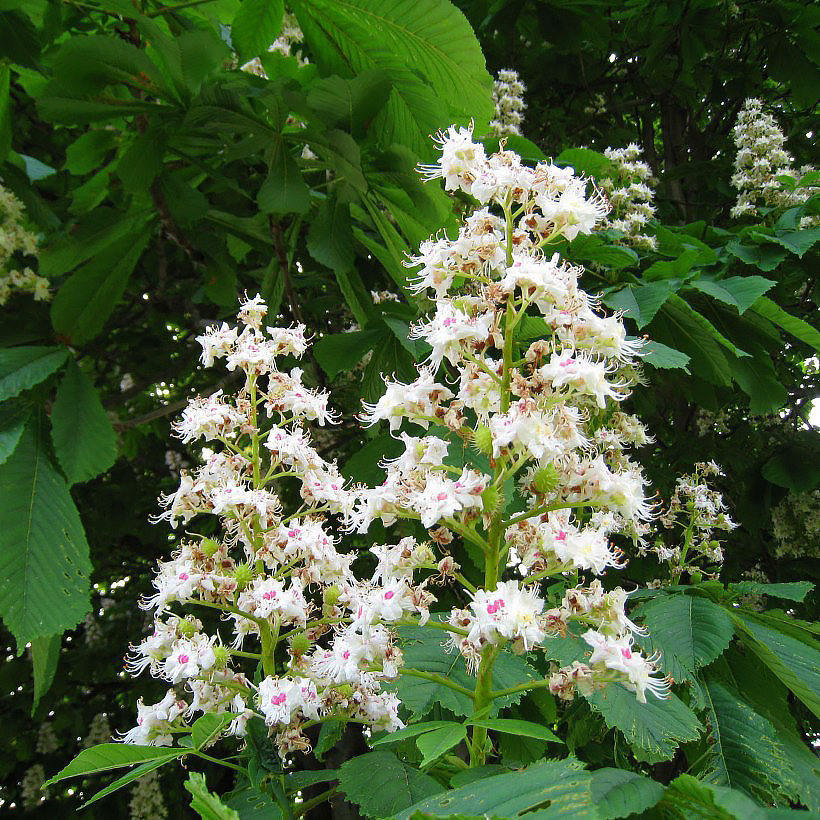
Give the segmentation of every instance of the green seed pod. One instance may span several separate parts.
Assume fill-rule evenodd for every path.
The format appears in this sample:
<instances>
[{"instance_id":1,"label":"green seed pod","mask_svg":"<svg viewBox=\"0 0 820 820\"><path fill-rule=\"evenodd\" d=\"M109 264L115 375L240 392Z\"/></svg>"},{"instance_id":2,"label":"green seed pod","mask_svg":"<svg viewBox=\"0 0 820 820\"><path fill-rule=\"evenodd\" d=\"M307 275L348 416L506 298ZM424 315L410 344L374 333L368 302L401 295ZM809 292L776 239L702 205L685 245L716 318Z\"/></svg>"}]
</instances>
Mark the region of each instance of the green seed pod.
<instances>
[{"instance_id":1,"label":"green seed pod","mask_svg":"<svg viewBox=\"0 0 820 820\"><path fill-rule=\"evenodd\" d=\"M537 493L541 495L545 495L553 493L557 489L559 482L559 477L557 471L553 465L549 465L540 468L534 473L533 480L533 485Z\"/></svg>"},{"instance_id":2,"label":"green seed pod","mask_svg":"<svg viewBox=\"0 0 820 820\"><path fill-rule=\"evenodd\" d=\"M289 640L290 647L293 653L298 655L302 655L309 651L311 643L306 633L302 632L298 632L290 637Z\"/></svg>"},{"instance_id":3,"label":"green seed pod","mask_svg":"<svg viewBox=\"0 0 820 820\"><path fill-rule=\"evenodd\" d=\"M331 607L335 606L339 599L341 591L337 586L333 585L326 588L323 592L323 602L326 606Z\"/></svg>"},{"instance_id":4,"label":"green seed pod","mask_svg":"<svg viewBox=\"0 0 820 820\"><path fill-rule=\"evenodd\" d=\"M189 638L193 636L197 632L196 626L193 621L187 618L184 618L179 622L178 627L179 631L184 637Z\"/></svg>"},{"instance_id":5,"label":"green seed pod","mask_svg":"<svg viewBox=\"0 0 820 820\"><path fill-rule=\"evenodd\" d=\"M237 564L233 573L237 583L238 588L241 590L248 586L248 584L254 579L254 572L250 565L246 563Z\"/></svg>"},{"instance_id":6,"label":"green seed pod","mask_svg":"<svg viewBox=\"0 0 820 820\"><path fill-rule=\"evenodd\" d=\"M489 486L481 495L485 513L491 514L497 511L502 500L502 496L498 489Z\"/></svg>"},{"instance_id":7,"label":"green seed pod","mask_svg":"<svg viewBox=\"0 0 820 820\"><path fill-rule=\"evenodd\" d=\"M211 538L204 538L200 543L200 548L205 555L210 559L217 552L220 546L219 542Z\"/></svg>"},{"instance_id":8,"label":"green seed pod","mask_svg":"<svg viewBox=\"0 0 820 820\"><path fill-rule=\"evenodd\" d=\"M213 649L214 655L216 659L215 664L216 667L221 669L227 666L229 658L229 652L224 646L215 646Z\"/></svg>"},{"instance_id":9,"label":"green seed pod","mask_svg":"<svg viewBox=\"0 0 820 820\"><path fill-rule=\"evenodd\" d=\"M353 692L353 688L351 684L342 684L335 687L337 692L344 697L348 697L352 696Z\"/></svg>"},{"instance_id":10,"label":"green seed pod","mask_svg":"<svg viewBox=\"0 0 820 820\"><path fill-rule=\"evenodd\" d=\"M489 428L484 425L479 425L472 435L472 442L474 447L481 453L488 456L492 454L493 446L492 434Z\"/></svg>"}]
</instances>

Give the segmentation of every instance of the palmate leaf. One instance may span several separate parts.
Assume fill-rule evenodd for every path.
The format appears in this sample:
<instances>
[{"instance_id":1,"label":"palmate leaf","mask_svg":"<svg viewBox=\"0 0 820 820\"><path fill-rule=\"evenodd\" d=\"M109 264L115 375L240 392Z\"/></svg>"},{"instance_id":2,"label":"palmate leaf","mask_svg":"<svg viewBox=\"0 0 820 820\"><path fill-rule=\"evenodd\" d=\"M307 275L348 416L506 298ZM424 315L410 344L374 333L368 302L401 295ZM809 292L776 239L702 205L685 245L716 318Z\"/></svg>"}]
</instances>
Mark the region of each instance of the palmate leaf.
<instances>
[{"instance_id":1,"label":"palmate leaf","mask_svg":"<svg viewBox=\"0 0 820 820\"><path fill-rule=\"evenodd\" d=\"M479 121L489 119L492 114L490 94L491 82L480 47L465 17L453 4L444 0L420 0L411 4L398 0L295 0L291 4L322 73L349 76L371 69L382 69L394 86L386 107L377 117L373 125L385 145L400 142L410 146L422 157L430 153L429 134L455 121L466 123L472 115Z\"/></svg>"},{"instance_id":2,"label":"palmate leaf","mask_svg":"<svg viewBox=\"0 0 820 820\"><path fill-rule=\"evenodd\" d=\"M105 471L113 464L116 457L116 436L96 390L88 377L75 362L71 360L57 391L51 414L52 436L57 458L70 484L86 481Z\"/></svg>"},{"instance_id":3,"label":"palmate leaf","mask_svg":"<svg viewBox=\"0 0 820 820\"><path fill-rule=\"evenodd\" d=\"M798 786L787 753L779 741L774 726L745 702L735 690L710 676L704 688L711 741L708 767L702 779L708 782L737 789L758 800L774 802L779 798L796 798Z\"/></svg>"},{"instance_id":4,"label":"palmate leaf","mask_svg":"<svg viewBox=\"0 0 820 820\"><path fill-rule=\"evenodd\" d=\"M736 624L744 632L744 643L816 716L820 718L820 651L812 644L794 637L786 632L772 627L769 623L750 614L735 611L733 618Z\"/></svg>"},{"instance_id":5,"label":"palmate leaf","mask_svg":"<svg viewBox=\"0 0 820 820\"><path fill-rule=\"evenodd\" d=\"M60 367L67 357L67 349L59 347L21 346L0 350L0 402L15 397L43 381Z\"/></svg>"},{"instance_id":6,"label":"palmate leaf","mask_svg":"<svg viewBox=\"0 0 820 820\"><path fill-rule=\"evenodd\" d=\"M64 479L50 460L45 432L36 416L26 428L14 453L0 468L0 571L0 613L20 648L35 638L57 634L76 625L85 616L89 606L89 576L92 569L84 530Z\"/></svg>"},{"instance_id":7,"label":"palmate leaf","mask_svg":"<svg viewBox=\"0 0 820 820\"><path fill-rule=\"evenodd\" d=\"M277 36L281 27L284 10L283 0L243 0L236 12L231 27L231 39L243 63L264 53Z\"/></svg>"},{"instance_id":8,"label":"palmate leaf","mask_svg":"<svg viewBox=\"0 0 820 820\"><path fill-rule=\"evenodd\" d=\"M529 818L588 818L596 816L592 808L592 777L576 760L568 759L557 762L538 762L525 769L484 778L439 795L423 799L396 815L396 820L409 820L416 812L434 817L471 816L501 818L525 816Z\"/></svg>"},{"instance_id":9,"label":"palmate leaf","mask_svg":"<svg viewBox=\"0 0 820 820\"><path fill-rule=\"evenodd\" d=\"M609 727L619 729L641 757L649 762L656 762L672 759L679 744L697 739L702 727L695 714L673 694L661 701L649 693L645 704L637 702L635 695L619 684L609 684L606 689L587 698L594 710L600 713Z\"/></svg>"},{"instance_id":10,"label":"palmate leaf","mask_svg":"<svg viewBox=\"0 0 820 820\"><path fill-rule=\"evenodd\" d=\"M670 784L660 805L663 817L677 818L709 818L709 820L765 820L766 815L765 810L744 794L729 788L705 783L688 774L682 774Z\"/></svg>"},{"instance_id":11,"label":"palmate leaf","mask_svg":"<svg viewBox=\"0 0 820 820\"><path fill-rule=\"evenodd\" d=\"M592 799L601 820L624 817L642 812L657 804L664 795L664 786L660 783L627 770L608 768L592 771Z\"/></svg>"},{"instance_id":12,"label":"palmate leaf","mask_svg":"<svg viewBox=\"0 0 820 820\"><path fill-rule=\"evenodd\" d=\"M380 819L390 817L425 798L443 791L442 787L437 781L402 762L390 752L379 750L352 758L339 768L339 787L349 800L359 806L361 812L369 817Z\"/></svg>"},{"instance_id":13,"label":"palmate leaf","mask_svg":"<svg viewBox=\"0 0 820 820\"><path fill-rule=\"evenodd\" d=\"M679 681L693 677L697 669L712 662L724 651L731 641L734 630L732 621L724 609L710 600L689 595L670 595L658 598L644 605L640 612L649 631L651 646L662 653L662 661L664 672Z\"/></svg>"}]
</instances>

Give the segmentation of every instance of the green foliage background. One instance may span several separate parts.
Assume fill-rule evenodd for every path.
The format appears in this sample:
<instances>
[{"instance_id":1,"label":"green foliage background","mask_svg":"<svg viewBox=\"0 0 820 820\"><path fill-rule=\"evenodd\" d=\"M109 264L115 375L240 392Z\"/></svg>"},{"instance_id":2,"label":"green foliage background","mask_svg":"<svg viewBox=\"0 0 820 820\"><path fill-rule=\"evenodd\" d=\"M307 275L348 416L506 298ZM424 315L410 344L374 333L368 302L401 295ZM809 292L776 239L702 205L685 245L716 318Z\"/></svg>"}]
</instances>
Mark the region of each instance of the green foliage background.
<instances>
[{"instance_id":1,"label":"green foliage background","mask_svg":"<svg viewBox=\"0 0 820 820\"><path fill-rule=\"evenodd\" d=\"M810 526L798 519L791 545L775 539L771 511L784 501L804 510L820 484L820 440L807 415L818 390L818 368L805 365L819 350L816 229L800 229L800 218L820 211L818 202L740 222L730 219L731 127L745 98L757 95L778 117L798 166L809 161L818 123L820 11L812 2L688 0L684 3L400 0L294 0L288 5L304 31L306 63L264 50L279 32L284 6L270 0L133 0L0 0L0 180L23 201L44 249L37 264L55 294L50 306L16 295L3 309L0 337L0 604L7 658L0 671L5 742L0 750L0 799L20 806L20 779L35 762L52 775L77 753L94 715L106 711L115 730L129 728L136 696L156 693L150 680L131 682L120 673L122 653L146 625L135 601L148 589L152 565L170 549L165 531L147 524L158 494L176 485L165 462L191 459L169 436L169 419L193 393L231 387L197 370L193 338L209 321L232 314L239 293L259 291L283 322L304 321L318 338L306 370L313 383L330 387L346 419L322 444L356 480L378 481L376 462L396 445L385 433L363 432L353 418L360 400L379 396L382 372L407 378L423 352L405 334L424 307L407 290L404 257L433 232L456 224L449 200L436 186L421 184L413 166L432 159L432 132L474 120L479 135L492 115L490 68L516 67L527 86L526 138L508 142L530 161L547 156L598 177L608 173L602 149L639 141L658 181L657 253L635 252L611 232L580 238L561 251L589 269L585 286L652 340L644 388L631 402L658 440L643 460L662 498L695 461L715 459L728 473L721 488L741 525L729 539L720 581L686 578L681 586L643 593L634 615L645 620L679 686L672 702L639 708L616 693L558 711L550 698L521 698L504 716L551 726L588 770L570 761L532 762L559 752L548 740L501 733L502 762L478 786L416 767L434 747L457 737L440 734L368 752L348 734L341 743L337 816L441 816L440 792L449 785L447 816L524 811L551 799L546 817L569 816L594 802L599 816L762 817L791 806L820 811L817 758L808 745L820 707L815 594L798 581L818 579L817 544L800 537ZM88 779L71 795L61 783L31 816L70 818L98 786ZM460 709L419 688L406 696L419 717L448 721ZM368 783L374 769L404 778L407 794L386 806ZM164 774L170 816L191 816L190 795ZM663 572L652 558L632 561L624 578L642 586ZM84 813L127 816L127 792L118 792ZM205 783L188 783L202 817L215 816ZM42 723L50 723L60 743L45 755L35 750ZM208 787L223 794L233 785L219 770L207 770ZM236 65L259 55L269 80L243 72ZM580 649L570 635L553 654L572 661ZM401 302L375 302L370 291L398 292ZM509 669L511 687L531 673ZM555 783L549 796L529 784ZM522 774L500 767L534 763ZM774 586L748 578L753 569Z\"/></svg>"}]
</instances>

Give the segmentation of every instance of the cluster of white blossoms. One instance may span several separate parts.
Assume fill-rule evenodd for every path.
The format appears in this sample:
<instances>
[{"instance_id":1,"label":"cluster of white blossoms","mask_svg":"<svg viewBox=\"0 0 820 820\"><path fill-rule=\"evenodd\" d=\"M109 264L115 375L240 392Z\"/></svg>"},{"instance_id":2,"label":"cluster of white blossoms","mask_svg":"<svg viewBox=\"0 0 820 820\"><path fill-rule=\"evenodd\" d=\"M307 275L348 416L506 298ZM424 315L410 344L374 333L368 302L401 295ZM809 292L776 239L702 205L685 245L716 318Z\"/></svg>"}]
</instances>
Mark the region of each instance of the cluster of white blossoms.
<instances>
[{"instance_id":1,"label":"cluster of white blossoms","mask_svg":"<svg viewBox=\"0 0 820 820\"><path fill-rule=\"evenodd\" d=\"M136 744L171 744L200 712L226 714L226 734L243 736L249 719L264 719L282 754L311 748L305 730L323 721L342 718L388 732L401 727L399 699L384 683L425 670L404 669L395 626L412 623L449 632L448 650L458 649L477 676L475 709L484 707L494 656L504 646L530 652L577 620L591 649L580 692L618 680L644 700L647 689L662 697L666 689L652 661L632 647L623 589L605 592L599 583L569 591L558 609L547 609L539 581L567 573L600 575L624 561L611 539L619 533L640 539L654 513L639 466L628 459L627 448L649 440L640 421L616 409L627 394L641 343L627 338L620 317L605 317L577 282L582 271L543 251L552 240L591 231L606 213L605 201L571 170L544 163L531 170L508 150L488 157L469 129L452 129L440 137L442 160L424 172L480 200L456 238L431 239L414 259L416 292L433 292L433 308L411 330L431 351L410 385L387 379L383 398L364 407L365 424L386 423L405 445L401 456L383 463L387 478L377 487L350 485L312 446L309 425L335 422L327 393L304 385L302 369L292 365L308 348L304 327L267 327L265 303L257 296L241 303L237 326L217 323L198 338L205 367L220 362L245 378L237 394L193 398L174 428L186 444L206 443L201 466L179 472L179 489L161 498L163 520L186 531L169 560L161 562L144 607L156 611L153 633L131 649L128 669L135 675L146 670L170 688L154 705L138 704L138 723L123 739ZM406 535L357 553L338 548L346 532L366 533L376 520L388 529L399 521L427 530L428 540ZM485 554L484 584L478 588L462 574L446 547L457 538ZM430 616L435 597L427 586L449 582L468 607ZM202 515L218 518L209 538L190 534L191 522ZM520 513L506 510L505 487L517 480ZM555 679L554 689L567 698L572 687Z\"/></svg>"},{"instance_id":2,"label":"cluster of white blossoms","mask_svg":"<svg viewBox=\"0 0 820 820\"><path fill-rule=\"evenodd\" d=\"M678 477L673 495L665 512L659 519L659 523L668 530L679 528L683 537L681 546L667 547L662 540L655 543L654 550L660 560L669 562L678 567L678 573L687 562L692 563L700 559L710 564L723 564L723 550L715 535L715 529L729 533L738 526L729 516L721 493L709 486L707 479L723 476L721 468L713 462L695 464L694 473Z\"/></svg>"},{"instance_id":3,"label":"cluster of white blossoms","mask_svg":"<svg viewBox=\"0 0 820 820\"><path fill-rule=\"evenodd\" d=\"M493 83L492 95L495 108L495 117L489 124L491 135L495 137L504 137L512 135L521 136L521 125L523 121L523 112L526 106L523 96L526 89L519 76L517 71L509 69L501 69L498 73Z\"/></svg>"},{"instance_id":4,"label":"cluster of white blossoms","mask_svg":"<svg viewBox=\"0 0 820 820\"><path fill-rule=\"evenodd\" d=\"M642 158L642 149L633 142L624 148L616 149L609 147L603 152L612 164L612 171L598 183L608 199L612 209L604 226L624 232L623 242L638 248L651 251L657 247L657 240L646 232L649 223L655 216L654 197L654 180L649 166Z\"/></svg>"},{"instance_id":5,"label":"cluster of white blossoms","mask_svg":"<svg viewBox=\"0 0 820 820\"><path fill-rule=\"evenodd\" d=\"M807 165L798 171L792 167L793 158L785 148L785 137L772 115L764 112L760 100L751 97L745 101L732 132L737 151L731 183L738 191L738 199L731 211L732 216L756 215L758 203L778 207L792 207L801 204L820 190L819 186L809 185L789 190L778 177L789 176L797 180L814 169ZM801 223L801 228L816 224L816 217L805 217Z\"/></svg>"},{"instance_id":6,"label":"cluster of white blossoms","mask_svg":"<svg viewBox=\"0 0 820 820\"><path fill-rule=\"evenodd\" d=\"M37 257L39 253L37 236L25 227L25 213L23 205L13 193L0 184L0 305L4 305L15 291L29 293L38 301L48 300L50 296L48 280L35 272L32 268L25 264L25 257Z\"/></svg>"}]
</instances>

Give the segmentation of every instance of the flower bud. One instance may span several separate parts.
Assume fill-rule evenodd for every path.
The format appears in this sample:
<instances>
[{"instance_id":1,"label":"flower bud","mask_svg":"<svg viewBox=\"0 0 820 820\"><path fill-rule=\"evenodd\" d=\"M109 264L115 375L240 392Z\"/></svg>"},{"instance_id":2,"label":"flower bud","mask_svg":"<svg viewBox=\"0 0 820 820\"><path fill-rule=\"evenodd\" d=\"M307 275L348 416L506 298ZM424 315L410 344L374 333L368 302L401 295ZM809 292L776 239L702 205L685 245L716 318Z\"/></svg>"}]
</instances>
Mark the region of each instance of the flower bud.
<instances>
[{"instance_id":1,"label":"flower bud","mask_svg":"<svg viewBox=\"0 0 820 820\"><path fill-rule=\"evenodd\" d=\"M254 571L248 563L242 563L235 566L233 574L237 584L238 589L243 590L254 579Z\"/></svg>"},{"instance_id":2,"label":"flower bud","mask_svg":"<svg viewBox=\"0 0 820 820\"><path fill-rule=\"evenodd\" d=\"M473 443L474 447L481 453L485 455L491 455L493 447L492 433L488 427L484 425L479 425L472 435Z\"/></svg>"},{"instance_id":3,"label":"flower bud","mask_svg":"<svg viewBox=\"0 0 820 820\"><path fill-rule=\"evenodd\" d=\"M559 477L557 471L554 466L550 464L535 471L532 483L535 490L539 495L545 495L553 493L557 489L559 482Z\"/></svg>"},{"instance_id":4,"label":"flower bud","mask_svg":"<svg viewBox=\"0 0 820 820\"><path fill-rule=\"evenodd\" d=\"M346 683L334 687L338 693L344 697L349 697L353 695L353 689L352 684Z\"/></svg>"}]
</instances>

